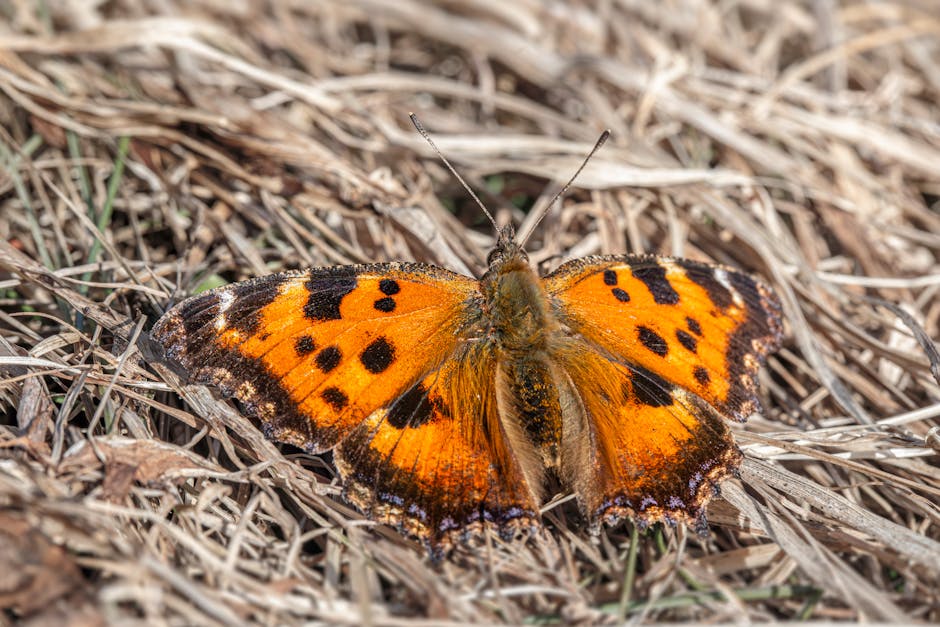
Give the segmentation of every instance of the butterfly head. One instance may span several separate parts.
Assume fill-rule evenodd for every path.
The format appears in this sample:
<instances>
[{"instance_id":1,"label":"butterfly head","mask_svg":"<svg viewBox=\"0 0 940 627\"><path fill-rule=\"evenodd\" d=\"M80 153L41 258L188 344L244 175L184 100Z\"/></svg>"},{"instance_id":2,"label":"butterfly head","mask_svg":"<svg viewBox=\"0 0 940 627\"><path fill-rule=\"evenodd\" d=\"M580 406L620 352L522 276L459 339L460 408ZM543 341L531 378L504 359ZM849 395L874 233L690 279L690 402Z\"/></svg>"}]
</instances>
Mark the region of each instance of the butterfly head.
<instances>
[{"instance_id":1,"label":"butterfly head","mask_svg":"<svg viewBox=\"0 0 940 627\"><path fill-rule=\"evenodd\" d=\"M487 264L491 270L499 266L505 265L509 263L517 263L528 264L528 257L521 244L516 240L514 227L510 224L497 228L497 239L495 247L490 251L487 257Z\"/></svg>"}]
</instances>

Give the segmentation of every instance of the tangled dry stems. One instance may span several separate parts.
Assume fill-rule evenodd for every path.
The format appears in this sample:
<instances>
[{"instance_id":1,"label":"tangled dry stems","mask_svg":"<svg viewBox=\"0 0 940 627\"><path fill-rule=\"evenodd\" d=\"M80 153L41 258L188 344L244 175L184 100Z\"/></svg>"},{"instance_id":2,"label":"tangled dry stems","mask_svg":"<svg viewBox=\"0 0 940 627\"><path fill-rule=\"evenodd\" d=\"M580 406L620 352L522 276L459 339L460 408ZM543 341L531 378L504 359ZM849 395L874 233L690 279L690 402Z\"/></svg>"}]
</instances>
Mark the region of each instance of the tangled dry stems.
<instances>
[{"instance_id":1,"label":"tangled dry stems","mask_svg":"<svg viewBox=\"0 0 940 627\"><path fill-rule=\"evenodd\" d=\"M136 3L10 3L0 19L0 286L0 552L11 567L0 576L2 620L142 621L175 624L261 623L604 622L626 616L641 620L939 620L938 469L940 290L940 119L940 25L927 3L834 5L681 3L669 12L627 0L607 4L298 2L274 0L264 4L160 3L162 14ZM342 502L329 463L272 444L209 389L177 387L173 375L147 359L138 341L167 303L203 287L292 267L394 259L431 261L456 270L478 272L492 239L481 217L406 120L414 109L438 143L499 216L529 227L533 212L575 168L603 127L614 133L565 200L535 232L529 246L533 261L548 270L566 257L640 250L719 261L763 274L782 295L788 323L787 344L765 369L765 411L736 433L749 461L709 510L713 533L703 540L680 527L632 536L629 525L591 536L564 497L547 509L547 531L522 543L486 538L438 563L392 530L374 526Z\"/></svg>"}]
</instances>

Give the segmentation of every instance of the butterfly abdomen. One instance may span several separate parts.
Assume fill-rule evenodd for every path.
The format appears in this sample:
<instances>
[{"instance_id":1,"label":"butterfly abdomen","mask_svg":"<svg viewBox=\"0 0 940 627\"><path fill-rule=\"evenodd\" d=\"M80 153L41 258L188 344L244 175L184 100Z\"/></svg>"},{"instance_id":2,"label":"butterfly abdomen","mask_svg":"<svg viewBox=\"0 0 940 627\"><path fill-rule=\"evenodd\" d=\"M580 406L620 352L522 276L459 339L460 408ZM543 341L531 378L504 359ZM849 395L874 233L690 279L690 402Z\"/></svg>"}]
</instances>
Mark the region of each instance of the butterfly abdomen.
<instances>
[{"instance_id":1,"label":"butterfly abdomen","mask_svg":"<svg viewBox=\"0 0 940 627\"><path fill-rule=\"evenodd\" d=\"M556 463L557 450L561 439L562 417L558 389L551 375L546 356L538 353L507 360L502 366L513 405L513 416L522 428L529 442L541 452L544 464L552 465Z\"/></svg>"}]
</instances>

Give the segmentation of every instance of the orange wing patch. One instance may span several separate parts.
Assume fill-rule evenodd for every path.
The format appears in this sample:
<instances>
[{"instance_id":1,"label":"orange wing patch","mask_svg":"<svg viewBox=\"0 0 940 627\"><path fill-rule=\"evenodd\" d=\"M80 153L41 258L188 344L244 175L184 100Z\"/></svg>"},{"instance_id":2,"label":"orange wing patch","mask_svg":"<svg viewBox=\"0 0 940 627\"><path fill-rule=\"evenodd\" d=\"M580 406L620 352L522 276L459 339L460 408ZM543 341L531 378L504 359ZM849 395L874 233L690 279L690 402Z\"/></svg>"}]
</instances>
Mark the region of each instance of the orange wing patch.
<instances>
[{"instance_id":1,"label":"orange wing patch","mask_svg":"<svg viewBox=\"0 0 940 627\"><path fill-rule=\"evenodd\" d=\"M579 494L587 514L594 520L613 522L627 516L634 516L645 523L661 520L704 525L704 504L716 490L716 486L737 467L741 458L726 424L700 401L649 370L606 358L576 339L565 344L553 357L569 376L578 416L568 416L574 426L569 428L562 439L562 473Z\"/></svg>"},{"instance_id":2,"label":"orange wing patch","mask_svg":"<svg viewBox=\"0 0 940 627\"><path fill-rule=\"evenodd\" d=\"M151 336L166 347L166 355L183 366L193 382L214 384L243 403L250 414L259 419L270 437L316 452L328 450L360 424L369 414L396 398L453 352L457 332L475 306L476 282L438 268L416 264L381 264L327 268L268 276L206 292L182 303L156 325ZM381 374L381 385L373 384Z\"/></svg>"},{"instance_id":3,"label":"orange wing patch","mask_svg":"<svg viewBox=\"0 0 940 627\"><path fill-rule=\"evenodd\" d=\"M779 346L781 336L780 305L769 288L748 275L727 268L662 257L607 256L589 257L569 262L544 279L560 319L593 346L657 374L671 384L686 388L731 418L742 421L759 409L756 374L764 357Z\"/></svg>"},{"instance_id":4,"label":"orange wing patch","mask_svg":"<svg viewBox=\"0 0 940 627\"><path fill-rule=\"evenodd\" d=\"M336 448L335 460L345 483L347 497L374 520L394 524L425 540L436 550L447 550L458 536L477 532L485 526L492 526L508 537L518 529L537 526L541 474L530 484L519 465L526 453L511 449L500 416L493 373L496 367L493 351L481 344L470 344L389 405L373 413L352 435Z\"/></svg>"}]
</instances>

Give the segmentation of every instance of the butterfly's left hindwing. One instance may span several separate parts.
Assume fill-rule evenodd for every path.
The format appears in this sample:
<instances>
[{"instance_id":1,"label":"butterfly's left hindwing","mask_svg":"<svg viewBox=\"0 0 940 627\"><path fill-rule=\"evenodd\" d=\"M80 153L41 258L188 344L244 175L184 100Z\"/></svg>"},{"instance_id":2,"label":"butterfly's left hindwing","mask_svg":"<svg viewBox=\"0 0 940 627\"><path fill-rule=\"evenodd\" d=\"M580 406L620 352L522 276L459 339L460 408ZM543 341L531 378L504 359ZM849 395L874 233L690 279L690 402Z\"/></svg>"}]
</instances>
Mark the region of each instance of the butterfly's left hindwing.
<instances>
[{"instance_id":1,"label":"butterfly's left hindwing","mask_svg":"<svg viewBox=\"0 0 940 627\"><path fill-rule=\"evenodd\" d=\"M567 377L568 394L572 397L561 442L561 469L563 478L577 493L590 519L613 522L632 515L647 523L664 520L697 524L703 520L703 508L718 483L730 474L740 461L740 454L723 419L699 399L648 370L607 357L590 348L579 339L569 339L556 348L553 357Z\"/></svg>"},{"instance_id":2,"label":"butterfly's left hindwing","mask_svg":"<svg viewBox=\"0 0 940 627\"><path fill-rule=\"evenodd\" d=\"M209 291L186 300L167 313L153 328L150 336L162 345L168 358L184 367L192 382L212 384L241 401L249 413L259 420L269 437L316 452L331 449L377 409L387 405L453 352L463 330L473 326L472 311L479 310L477 282L436 267L417 264L377 264L323 268L266 276Z\"/></svg>"}]
</instances>

